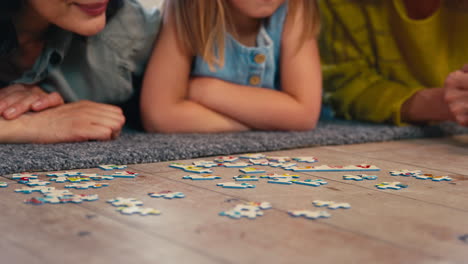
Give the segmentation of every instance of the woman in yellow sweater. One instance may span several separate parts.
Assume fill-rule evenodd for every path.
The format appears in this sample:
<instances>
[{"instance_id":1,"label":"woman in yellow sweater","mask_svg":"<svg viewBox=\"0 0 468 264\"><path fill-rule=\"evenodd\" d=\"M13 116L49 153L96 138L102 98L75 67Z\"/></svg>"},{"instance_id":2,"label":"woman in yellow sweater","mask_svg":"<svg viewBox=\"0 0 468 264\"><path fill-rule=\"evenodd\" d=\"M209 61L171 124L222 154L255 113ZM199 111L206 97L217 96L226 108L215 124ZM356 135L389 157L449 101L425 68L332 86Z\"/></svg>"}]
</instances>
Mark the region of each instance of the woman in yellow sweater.
<instances>
[{"instance_id":1,"label":"woman in yellow sweater","mask_svg":"<svg viewBox=\"0 0 468 264\"><path fill-rule=\"evenodd\" d=\"M331 104L337 115L349 119L355 119L376 122L389 122L397 124L453 120L462 125L468 126L468 72L468 67L462 68L468 61L468 35L465 30L468 23L468 1L442 0L428 0L422 1L406 0L319 0L323 23L323 31L320 43L321 47L326 94L326 100Z\"/></svg>"}]
</instances>

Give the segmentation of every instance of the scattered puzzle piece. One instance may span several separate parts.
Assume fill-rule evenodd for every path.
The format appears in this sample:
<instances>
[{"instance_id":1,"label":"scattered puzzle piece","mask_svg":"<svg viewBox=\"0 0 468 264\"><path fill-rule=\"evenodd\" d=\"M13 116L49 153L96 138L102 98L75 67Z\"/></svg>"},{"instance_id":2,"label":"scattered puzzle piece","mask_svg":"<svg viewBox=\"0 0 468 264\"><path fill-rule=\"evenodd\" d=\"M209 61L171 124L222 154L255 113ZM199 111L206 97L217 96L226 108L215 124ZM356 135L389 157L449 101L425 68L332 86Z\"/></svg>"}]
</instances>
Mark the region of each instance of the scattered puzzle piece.
<instances>
[{"instance_id":1,"label":"scattered puzzle piece","mask_svg":"<svg viewBox=\"0 0 468 264\"><path fill-rule=\"evenodd\" d=\"M139 214L143 216L150 215L160 215L161 213L160 211L153 208L144 208L135 206L133 207L120 207L116 210L123 214L130 215L135 214Z\"/></svg>"},{"instance_id":2,"label":"scattered puzzle piece","mask_svg":"<svg viewBox=\"0 0 468 264\"><path fill-rule=\"evenodd\" d=\"M268 183L281 184L288 185L292 185L293 181L296 181L291 177L287 178L277 178L271 179L267 181Z\"/></svg>"},{"instance_id":3,"label":"scattered puzzle piece","mask_svg":"<svg viewBox=\"0 0 468 264\"><path fill-rule=\"evenodd\" d=\"M247 168L240 169L240 172L247 174L252 173L250 174L257 173L266 173L266 171L261 169L251 167L247 167Z\"/></svg>"},{"instance_id":4,"label":"scattered puzzle piece","mask_svg":"<svg viewBox=\"0 0 468 264\"><path fill-rule=\"evenodd\" d=\"M199 180L210 180L221 179L221 177L217 175L213 175L209 174L207 175L189 175L181 177L184 179Z\"/></svg>"},{"instance_id":5,"label":"scattered puzzle piece","mask_svg":"<svg viewBox=\"0 0 468 264\"><path fill-rule=\"evenodd\" d=\"M289 214L294 217L305 217L305 218L314 220L320 218L328 218L331 216L328 212L324 211L319 211L301 210L297 210L293 211L288 211Z\"/></svg>"},{"instance_id":6,"label":"scattered puzzle piece","mask_svg":"<svg viewBox=\"0 0 468 264\"><path fill-rule=\"evenodd\" d=\"M87 177L83 177L82 175L78 175L80 176L68 177L67 180L68 181L72 183L78 183L85 182L89 182L91 179ZM62 178L60 177L59 177L57 178Z\"/></svg>"},{"instance_id":7,"label":"scattered puzzle piece","mask_svg":"<svg viewBox=\"0 0 468 264\"><path fill-rule=\"evenodd\" d=\"M20 189L15 189L15 192L21 192L25 194L29 194L33 192L40 192L44 193L46 191L55 190L55 187L43 186L37 186L35 187L23 187Z\"/></svg>"},{"instance_id":8,"label":"scattered puzzle piece","mask_svg":"<svg viewBox=\"0 0 468 264\"><path fill-rule=\"evenodd\" d=\"M0 182L0 188L4 188L8 187L8 183L4 182Z\"/></svg>"},{"instance_id":9,"label":"scattered puzzle piece","mask_svg":"<svg viewBox=\"0 0 468 264\"><path fill-rule=\"evenodd\" d=\"M100 168L100 169L108 171L113 170L122 170L127 168L129 166L125 165L121 165L110 164L106 165L99 165L98 168Z\"/></svg>"},{"instance_id":10,"label":"scattered puzzle piece","mask_svg":"<svg viewBox=\"0 0 468 264\"><path fill-rule=\"evenodd\" d=\"M36 179L29 179L29 181L25 183L27 184L25 185L32 186L45 186L50 184L50 182L48 181L44 181Z\"/></svg>"},{"instance_id":11,"label":"scattered puzzle piece","mask_svg":"<svg viewBox=\"0 0 468 264\"><path fill-rule=\"evenodd\" d=\"M296 161L298 162L300 162L313 163L318 162L318 159L314 157L296 157L292 159Z\"/></svg>"},{"instance_id":12,"label":"scattered puzzle piece","mask_svg":"<svg viewBox=\"0 0 468 264\"><path fill-rule=\"evenodd\" d=\"M287 163L280 163L280 166L278 166L284 168L282 169L287 169L291 167L293 167L297 165L297 163L289 162L285 162Z\"/></svg>"},{"instance_id":13,"label":"scattered puzzle piece","mask_svg":"<svg viewBox=\"0 0 468 264\"><path fill-rule=\"evenodd\" d=\"M315 206L320 207L327 207L330 209L331 209L335 210L340 208L347 209L351 208L351 205L348 203L339 203L331 201L327 201L315 200L312 202Z\"/></svg>"},{"instance_id":14,"label":"scattered puzzle piece","mask_svg":"<svg viewBox=\"0 0 468 264\"><path fill-rule=\"evenodd\" d=\"M37 179L39 175L35 174L25 173L20 173L16 174L12 174L11 176L11 179L15 180L18 179L26 178L31 179Z\"/></svg>"},{"instance_id":15,"label":"scattered puzzle piece","mask_svg":"<svg viewBox=\"0 0 468 264\"><path fill-rule=\"evenodd\" d=\"M404 184L403 184L399 182L383 182L383 183L375 185L378 189L389 189L400 190L402 188L406 188L409 186Z\"/></svg>"},{"instance_id":16,"label":"scattered puzzle piece","mask_svg":"<svg viewBox=\"0 0 468 264\"><path fill-rule=\"evenodd\" d=\"M423 180L430 179L433 181L438 181L436 182L445 181L451 181L452 179L451 177L447 176L435 176L432 174L421 174L413 176L417 179Z\"/></svg>"},{"instance_id":17,"label":"scattered puzzle piece","mask_svg":"<svg viewBox=\"0 0 468 264\"><path fill-rule=\"evenodd\" d=\"M252 175L241 174L243 175L234 176L233 178L237 181L257 181L260 179L256 176Z\"/></svg>"},{"instance_id":18,"label":"scattered puzzle piece","mask_svg":"<svg viewBox=\"0 0 468 264\"><path fill-rule=\"evenodd\" d=\"M421 170L396 170L394 171L389 171L390 175L395 176L403 176L408 177L415 176L423 173L422 172Z\"/></svg>"},{"instance_id":19,"label":"scattered puzzle piece","mask_svg":"<svg viewBox=\"0 0 468 264\"><path fill-rule=\"evenodd\" d=\"M67 176L69 177L78 176L82 174L81 172L64 171L66 172L56 173L52 173L46 174L46 176L51 177L62 177Z\"/></svg>"},{"instance_id":20,"label":"scattered puzzle piece","mask_svg":"<svg viewBox=\"0 0 468 264\"><path fill-rule=\"evenodd\" d=\"M347 171L380 171L380 168L379 168L374 165L360 164L362 165L350 165L342 166L338 165L334 166L328 165L314 166L296 167L298 166L288 168L287 170L291 170L297 172L326 172Z\"/></svg>"},{"instance_id":21,"label":"scattered puzzle piece","mask_svg":"<svg viewBox=\"0 0 468 264\"><path fill-rule=\"evenodd\" d=\"M297 180L293 181L293 183L303 185L311 186L315 187L319 187L319 186L328 184L329 183L322 179L308 179L306 180L301 181Z\"/></svg>"},{"instance_id":22,"label":"scattered puzzle piece","mask_svg":"<svg viewBox=\"0 0 468 264\"><path fill-rule=\"evenodd\" d=\"M271 156L267 156L266 159L267 159L271 162L284 163L291 161L291 158L289 157L272 156Z\"/></svg>"},{"instance_id":23,"label":"scattered puzzle piece","mask_svg":"<svg viewBox=\"0 0 468 264\"><path fill-rule=\"evenodd\" d=\"M281 174L271 173L273 174L260 175L260 178L267 178L271 179L288 178L297 178L301 177L299 175L289 174Z\"/></svg>"},{"instance_id":24,"label":"scattered puzzle piece","mask_svg":"<svg viewBox=\"0 0 468 264\"><path fill-rule=\"evenodd\" d=\"M226 211L220 212L219 215L222 216L227 216L234 219L239 219L243 217L249 218L250 219L254 219L258 216L262 216L263 214L264 213L260 210L265 210L273 208L269 202L248 202L248 203L236 205L233 209Z\"/></svg>"},{"instance_id":25,"label":"scattered puzzle piece","mask_svg":"<svg viewBox=\"0 0 468 264\"><path fill-rule=\"evenodd\" d=\"M68 177L64 176L59 176L61 177L51 178L50 181L53 181L57 183L63 183L67 181L68 181Z\"/></svg>"},{"instance_id":26,"label":"scattered puzzle piece","mask_svg":"<svg viewBox=\"0 0 468 264\"><path fill-rule=\"evenodd\" d=\"M160 198L162 197L168 199L179 198L183 198L186 196L181 192L163 191L159 192L156 192L158 193L152 192L148 193L149 196L155 198Z\"/></svg>"},{"instance_id":27,"label":"scattered puzzle piece","mask_svg":"<svg viewBox=\"0 0 468 264\"><path fill-rule=\"evenodd\" d=\"M87 182L85 183L74 183L67 185L65 185L65 188L85 189L94 188L100 188L104 187L109 186L109 185L105 183Z\"/></svg>"},{"instance_id":28,"label":"scattered puzzle piece","mask_svg":"<svg viewBox=\"0 0 468 264\"><path fill-rule=\"evenodd\" d=\"M143 202L134 198L126 198L119 197L112 199L106 201L114 206L121 207L134 207L138 206L143 205Z\"/></svg>"},{"instance_id":29,"label":"scattered puzzle piece","mask_svg":"<svg viewBox=\"0 0 468 264\"><path fill-rule=\"evenodd\" d=\"M269 161L266 159L260 159L254 160L256 159L251 159L248 161L254 165L258 165L265 166L269 165L270 161Z\"/></svg>"},{"instance_id":30,"label":"scattered puzzle piece","mask_svg":"<svg viewBox=\"0 0 468 264\"><path fill-rule=\"evenodd\" d=\"M245 183L227 182L225 183L218 183L217 186L220 186L224 188L244 189L251 188L255 188L256 186L251 184Z\"/></svg>"},{"instance_id":31,"label":"scattered puzzle piece","mask_svg":"<svg viewBox=\"0 0 468 264\"><path fill-rule=\"evenodd\" d=\"M378 177L376 175L372 175L360 174L358 175L344 175L343 178L345 180L364 181L362 180L376 180Z\"/></svg>"},{"instance_id":32,"label":"scattered puzzle piece","mask_svg":"<svg viewBox=\"0 0 468 264\"><path fill-rule=\"evenodd\" d=\"M181 163L172 163L168 166L172 168L184 169L186 167L192 166L190 165L189 165Z\"/></svg>"},{"instance_id":33,"label":"scattered puzzle piece","mask_svg":"<svg viewBox=\"0 0 468 264\"><path fill-rule=\"evenodd\" d=\"M213 172L212 170L208 168L204 168L193 166L184 166L186 167L182 168L184 171L192 173L207 174L209 174Z\"/></svg>"},{"instance_id":34,"label":"scattered puzzle piece","mask_svg":"<svg viewBox=\"0 0 468 264\"><path fill-rule=\"evenodd\" d=\"M127 171L116 171L118 172L113 172L107 175L103 175L106 176L108 176L116 178L134 178L139 175L138 173Z\"/></svg>"},{"instance_id":35,"label":"scattered puzzle piece","mask_svg":"<svg viewBox=\"0 0 468 264\"><path fill-rule=\"evenodd\" d=\"M243 168L247 167L251 165L250 163L242 162L234 162L232 163L223 163L221 166L228 168Z\"/></svg>"},{"instance_id":36,"label":"scattered puzzle piece","mask_svg":"<svg viewBox=\"0 0 468 264\"><path fill-rule=\"evenodd\" d=\"M97 181L108 180L112 180L115 178L112 176L102 176L97 174L95 175L84 175L82 176L86 176L93 180Z\"/></svg>"},{"instance_id":37,"label":"scattered puzzle piece","mask_svg":"<svg viewBox=\"0 0 468 264\"><path fill-rule=\"evenodd\" d=\"M219 156L221 157L217 157L214 161L220 163L230 162L234 162L238 160L240 158L233 156Z\"/></svg>"},{"instance_id":38,"label":"scattered puzzle piece","mask_svg":"<svg viewBox=\"0 0 468 264\"><path fill-rule=\"evenodd\" d=\"M266 157L264 154L256 153L250 153L248 154L244 154L240 156L240 158L245 159L251 159L255 160L262 159Z\"/></svg>"},{"instance_id":39,"label":"scattered puzzle piece","mask_svg":"<svg viewBox=\"0 0 468 264\"><path fill-rule=\"evenodd\" d=\"M215 167L219 166L217 165L219 164L212 161L200 160L202 161L197 161L193 162L194 166L199 167L208 168Z\"/></svg>"}]
</instances>

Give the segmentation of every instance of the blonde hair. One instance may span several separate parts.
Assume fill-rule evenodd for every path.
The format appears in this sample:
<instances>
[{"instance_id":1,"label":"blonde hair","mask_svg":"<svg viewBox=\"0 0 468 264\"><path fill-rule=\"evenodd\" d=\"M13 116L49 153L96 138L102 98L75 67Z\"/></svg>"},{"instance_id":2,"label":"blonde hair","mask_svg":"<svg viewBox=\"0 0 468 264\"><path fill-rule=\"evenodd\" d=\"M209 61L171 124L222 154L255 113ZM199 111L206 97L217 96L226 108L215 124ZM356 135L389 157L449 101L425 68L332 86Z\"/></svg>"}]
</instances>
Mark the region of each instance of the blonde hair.
<instances>
[{"instance_id":1,"label":"blonde hair","mask_svg":"<svg viewBox=\"0 0 468 264\"><path fill-rule=\"evenodd\" d=\"M166 0L164 8L165 15L170 15L176 25L176 29L179 41L183 48L192 53L201 56L211 68L215 65L222 67L224 64L225 36L227 32L235 32L233 22L229 15L227 0ZM302 9L304 20L304 30L301 37L301 42L312 37L316 37L319 31L320 23L320 19L316 0L288 0L288 16L295 17Z\"/></svg>"}]
</instances>

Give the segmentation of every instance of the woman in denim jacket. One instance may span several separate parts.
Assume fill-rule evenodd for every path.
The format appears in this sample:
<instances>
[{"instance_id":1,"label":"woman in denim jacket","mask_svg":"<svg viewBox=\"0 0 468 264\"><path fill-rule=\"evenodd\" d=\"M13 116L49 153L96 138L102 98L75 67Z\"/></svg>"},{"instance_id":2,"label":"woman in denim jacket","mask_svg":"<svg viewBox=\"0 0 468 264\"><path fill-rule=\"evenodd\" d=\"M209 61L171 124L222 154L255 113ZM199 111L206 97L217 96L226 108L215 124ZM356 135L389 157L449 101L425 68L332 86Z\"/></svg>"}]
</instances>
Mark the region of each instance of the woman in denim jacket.
<instances>
[{"instance_id":1,"label":"woman in denim jacket","mask_svg":"<svg viewBox=\"0 0 468 264\"><path fill-rule=\"evenodd\" d=\"M2 0L0 4L0 31L3 36L0 41L0 142L23 143L27 142L46 143L112 139L118 135L125 121L122 111L117 105L127 102L135 93L134 85L142 75L159 28L160 15L158 10L147 11L135 0L48 0L46 5L43 0Z\"/></svg>"}]
</instances>

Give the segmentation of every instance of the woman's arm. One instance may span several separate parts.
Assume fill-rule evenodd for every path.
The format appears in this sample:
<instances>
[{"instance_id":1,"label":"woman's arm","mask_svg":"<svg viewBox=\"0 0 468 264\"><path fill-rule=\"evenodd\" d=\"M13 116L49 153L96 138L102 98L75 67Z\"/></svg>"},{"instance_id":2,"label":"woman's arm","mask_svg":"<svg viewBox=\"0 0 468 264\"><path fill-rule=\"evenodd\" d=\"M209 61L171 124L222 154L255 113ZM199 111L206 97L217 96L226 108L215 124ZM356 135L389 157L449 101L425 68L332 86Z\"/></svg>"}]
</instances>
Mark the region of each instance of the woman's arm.
<instances>
[{"instance_id":1,"label":"woman's arm","mask_svg":"<svg viewBox=\"0 0 468 264\"><path fill-rule=\"evenodd\" d=\"M94 140L110 140L118 136L125 122L125 118L122 113L121 109L115 106L85 101L67 104L36 113L25 114L14 120L7 120L0 118L0 143L51 143L76 142Z\"/></svg>"},{"instance_id":2,"label":"woman's arm","mask_svg":"<svg viewBox=\"0 0 468 264\"><path fill-rule=\"evenodd\" d=\"M141 108L143 127L150 132L163 132L167 133L176 132L212 132L243 131L248 129L246 126L228 117L218 113L188 99L188 94L191 64L193 56L184 50L179 43L176 32L174 22L167 18L164 21L163 28L157 41L145 75L141 97Z\"/></svg>"},{"instance_id":3,"label":"woman's arm","mask_svg":"<svg viewBox=\"0 0 468 264\"><path fill-rule=\"evenodd\" d=\"M322 82L319 55L315 38L308 39L304 42L300 42L304 24L300 11L293 22L288 16L282 38L281 61L281 91L238 85L209 78L194 79L191 92L191 98L207 107L241 122L252 128L264 130L309 130L315 127L320 113L322 90Z\"/></svg>"}]
</instances>

